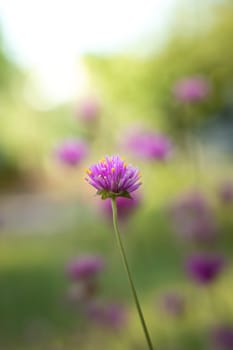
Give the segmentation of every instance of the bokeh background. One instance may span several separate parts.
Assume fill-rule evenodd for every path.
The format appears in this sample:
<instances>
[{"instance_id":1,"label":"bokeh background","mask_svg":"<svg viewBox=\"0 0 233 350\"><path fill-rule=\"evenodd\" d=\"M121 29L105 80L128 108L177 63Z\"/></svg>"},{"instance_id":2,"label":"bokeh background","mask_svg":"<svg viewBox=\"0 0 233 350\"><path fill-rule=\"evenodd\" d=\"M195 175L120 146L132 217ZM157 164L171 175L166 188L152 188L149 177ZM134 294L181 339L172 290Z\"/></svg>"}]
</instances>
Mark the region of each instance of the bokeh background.
<instances>
[{"instance_id":1,"label":"bokeh background","mask_svg":"<svg viewBox=\"0 0 233 350\"><path fill-rule=\"evenodd\" d=\"M144 350L146 346L113 233L109 203L101 200L84 180L86 167L107 155L118 154L141 170L143 184L132 198L118 203L122 236L147 323L156 349L233 350L233 281L232 277L233 235L233 5L231 0L105 1L59 1L0 0L0 350L37 349L60 350L125 349Z\"/></svg>"}]
</instances>

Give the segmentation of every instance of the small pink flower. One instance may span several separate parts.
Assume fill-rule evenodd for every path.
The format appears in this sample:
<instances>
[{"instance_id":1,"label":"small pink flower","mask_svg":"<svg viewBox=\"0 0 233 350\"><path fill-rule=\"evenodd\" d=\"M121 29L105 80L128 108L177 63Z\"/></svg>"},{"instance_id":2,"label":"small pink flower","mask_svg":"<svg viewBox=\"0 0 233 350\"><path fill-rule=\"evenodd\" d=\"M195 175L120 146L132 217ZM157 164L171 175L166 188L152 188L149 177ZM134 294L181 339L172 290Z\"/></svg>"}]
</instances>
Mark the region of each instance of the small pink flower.
<instances>
[{"instance_id":1,"label":"small pink flower","mask_svg":"<svg viewBox=\"0 0 233 350\"><path fill-rule=\"evenodd\" d=\"M83 140L79 139L68 139L63 141L56 147L55 152L55 156L60 162L65 164L69 166L76 166L80 164L86 157L88 152L88 147L87 143Z\"/></svg>"},{"instance_id":2,"label":"small pink flower","mask_svg":"<svg viewBox=\"0 0 233 350\"><path fill-rule=\"evenodd\" d=\"M119 330L125 326L126 324L126 310L122 305L115 303L114 303L93 302L88 306L87 311L87 315L91 321L95 323L100 326L115 330Z\"/></svg>"},{"instance_id":3,"label":"small pink flower","mask_svg":"<svg viewBox=\"0 0 233 350\"><path fill-rule=\"evenodd\" d=\"M104 269L105 264L102 258L98 256L92 255L85 255L73 259L69 262L66 268L67 274L71 280L78 281L85 281L92 278L96 277L96 275Z\"/></svg>"},{"instance_id":4,"label":"small pink flower","mask_svg":"<svg viewBox=\"0 0 233 350\"><path fill-rule=\"evenodd\" d=\"M197 253L190 256L186 259L185 265L186 273L192 280L198 284L202 285L206 285L211 283L215 281L219 276L223 270L225 266L225 260L222 255L214 253Z\"/></svg>"},{"instance_id":5,"label":"small pink flower","mask_svg":"<svg viewBox=\"0 0 233 350\"><path fill-rule=\"evenodd\" d=\"M132 131L127 135L125 136L125 140L123 143L124 148L130 152L133 155L139 158L148 160L163 161L167 159L171 154L173 148L171 142L168 137L162 134L152 131L144 131L137 129Z\"/></svg>"},{"instance_id":6,"label":"small pink flower","mask_svg":"<svg viewBox=\"0 0 233 350\"><path fill-rule=\"evenodd\" d=\"M176 82L173 88L173 93L177 100L181 102L185 102L192 103L200 102L207 98L210 92L210 85L206 78L199 76L193 76L189 77L186 77L181 79Z\"/></svg>"}]
</instances>

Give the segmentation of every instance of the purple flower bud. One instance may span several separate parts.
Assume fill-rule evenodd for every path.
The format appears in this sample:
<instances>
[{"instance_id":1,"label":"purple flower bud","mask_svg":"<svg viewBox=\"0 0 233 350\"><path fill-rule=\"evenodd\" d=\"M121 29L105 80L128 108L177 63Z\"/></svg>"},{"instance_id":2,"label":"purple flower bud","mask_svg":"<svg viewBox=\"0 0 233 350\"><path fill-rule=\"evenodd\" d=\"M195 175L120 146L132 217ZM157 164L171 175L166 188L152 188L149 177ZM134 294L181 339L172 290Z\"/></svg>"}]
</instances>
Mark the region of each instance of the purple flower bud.
<instances>
[{"instance_id":1,"label":"purple flower bud","mask_svg":"<svg viewBox=\"0 0 233 350\"><path fill-rule=\"evenodd\" d=\"M225 266L225 260L222 255L207 253L197 253L190 256L186 259L185 265L186 273L192 280L198 284L206 285L216 280L224 268Z\"/></svg>"},{"instance_id":2,"label":"purple flower bud","mask_svg":"<svg viewBox=\"0 0 233 350\"><path fill-rule=\"evenodd\" d=\"M206 199L202 193L196 191L192 191L184 194L177 198L172 205L169 212L171 216L172 222L174 229L179 236L185 239L191 240L195 242L201 243L206 242L211 242L215 239L217 231L216 228L216 224L213 212Z\"/></svg>"},{"instance_id":3,"label":"purple flower bud","mask_svg":"<svg viewBox=\"0 0 233 350\"><path fill-rule=\"evenodd\" d=\"M186 77L177 81L173 89L173 93L177 100L181 102L194 103L199 102L205 99L206 99L210 92L210 85L206 78L199 76L194 76L192 77Z\"/></svg>"},{"instance_id":4,"label":"purple flower bud","mask_svg":"<svg viewBox=\"0 0 233 350\"><path fill-rule=\"evenodd\" d=\"M117 197L116 200L118 214L118 218L122 221L126 219L135 212L136 209L140 206L141 202L141 196L134 194L130 196L133 198ZM104 201L100 201L99 205L100 207L101 212L108 218L112 220L112 210L111 201L109 198Z\"/></svg>"},{"instance_id":5,"label":"purple flower bud","mask_svg":"<svg viewBox=\"0 0 233 350\"><path fill-rule=\"evenodd\" d=\"M82 122L89 123L96 121L98 119L100 112L100 106L98 102L95 98L89 98L91 97L84 99L79 102L77 113L77 116Z\"/></svg>"},{"instance_id":6,"label":"purple flower bud","mask_svg":"<svg viewBox=\"0 0 233 350\"><path fill-rule=\"evenodd\" d=\"M68 264L66 268L67 274L69 278L75 281L77 281L81 280L81 281L90 279L96 277L96 275L104 269L105 264L102 258L98 256L89 255L85 255L85 256L78 257L71 260Z\"/></svg>"},{"instance_id":7,"label":"purple flower bud","mask_svg":"<svg viewBox=\"0 0 233 350\"><path fill-rule=\"evenodd\" d=\"M172 145L169 139L164 135L151 131L142 131L137 129L125 136L125 140L123 143L125 148L135 156L139 158L150 160L164 161L171 155L172 149Z\"/></svg>"},{"instance_id":8,"label":"purple flower bud","mask_svg":"<svg viewBox=\"0 0 233 350\"><path fill-rule=\"evenodd\" d=\"M58 145L55 151L55 155L56 157L60 162L70 166L75 166L81 163L81 162L87 155L88 151L88 147L86 142L80 139L69 139L64 141Z\"/></svg>"},{"instance_id":9,"label":"purple flower bud","mask_svg":"<svg viewBox=\"0 0 233 350\"><path fill-rule=\"evenodd\" d=\"M100 326L115 330L119 330L125 326L126 324L126 311L124 307L122 305L114 303L102 303L94 302L96 303L91 303L87 309L87 315L91 321L92 321Z\"/></svg>"},{"instance_id":10,"label":"purple flower bud","mask_svg":"<svg viewBox=\"0 0 233 350\"><path fill-rule=\"evenodd\" d=\"M210 335L210 341L213 350L232 350L233 348L233 326L231 325L219 325L221 326L217 326L212 329Z\"/></svg>"},{"instance_id":11,"label":"purple flower bud","mask_svg":"<svg viewBox=\"0 0 233 350\"><path fill-rule=\"evenodd\" d=\"M101 195L102 199L117 197L126 197L130 198L130 193L131 193L138 189L141 184L139 171L131 165L127 165L119 156L115 155L111 157L107 157L100 161L96 164L92 165L87 171L87 176L85 180L90 184L97 190L97 194Z\"/></svg>"},{"instance_id":12,"label":"purple flower bud","mask_svg":"<svg viewBox=\"0 0 233 350\"><path fill-rule=\"evenodd\" d=\"M161 299L160 304L162 311L169 315L173 317L179 317L183 315L185 310L185 304L183 296L182 296L176 292L169 292L165 294L164 294Z\"/></svg>"},{"instance_id":13,"label":"purple flower bud","mask_svg":"<svg viewBox=\"0 0 233 350\"><path fill-rule=\"evenodd\" d=\"M219 190L219 197L221 201L225 204L232 204L233 202L233 182L231 181L226 181L220 185Z\"/></svg>"}]
</instances>

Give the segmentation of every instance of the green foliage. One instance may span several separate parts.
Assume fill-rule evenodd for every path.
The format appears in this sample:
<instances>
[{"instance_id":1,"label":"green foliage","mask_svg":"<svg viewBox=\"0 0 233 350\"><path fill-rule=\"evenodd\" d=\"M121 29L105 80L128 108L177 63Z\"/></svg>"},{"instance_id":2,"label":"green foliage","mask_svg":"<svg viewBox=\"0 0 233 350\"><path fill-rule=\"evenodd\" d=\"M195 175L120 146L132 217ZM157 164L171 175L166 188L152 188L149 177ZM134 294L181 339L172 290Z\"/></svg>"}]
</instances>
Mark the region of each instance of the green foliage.
<instances>
[{"instance_id":1,"label":"green foliage","mask_svg":"<svg viewBox=\"0 0 233 350\"><path fill-rule=\"evenodd\" d=\"M176 30L174 35L162 50L147 57L141 58L119 56L105 57L87 57L86 61L97 82L102 88L103 93L114 107L127 111L128 119L134 120L141 117L178 135L182 134L183 128L183 116L186 112L185 107L176 102L172 94L172 88L177 79L187 76L202 75L207 78L212 86L211 94L207 101L191 107L189 127L193 128L198 125L201 120L206 119L221 111L225 107L232 103L233 57L232 39L233 35L233 5L230 3L217 7L210 24L197 32L187 33L184 27Z\"/></svg>"}]
</instances>

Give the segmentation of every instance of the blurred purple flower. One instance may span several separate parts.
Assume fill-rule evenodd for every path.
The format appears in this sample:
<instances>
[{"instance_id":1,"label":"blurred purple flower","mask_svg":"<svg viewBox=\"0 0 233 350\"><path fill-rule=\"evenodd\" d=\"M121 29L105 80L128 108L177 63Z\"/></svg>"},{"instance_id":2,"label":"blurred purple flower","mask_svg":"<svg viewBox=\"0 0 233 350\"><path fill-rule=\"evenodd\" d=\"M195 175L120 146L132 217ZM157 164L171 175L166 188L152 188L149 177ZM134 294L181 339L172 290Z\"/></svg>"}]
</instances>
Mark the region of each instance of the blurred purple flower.
<instances>
[{"instance_id":1,"label":"blurred purple flower","mask_svg":"<svg viewBox=\"0 0 233 350\"><path fill-rule=\"evenodd\" d=\"M65 140L58 145L55 150L55 155L56 157L60 162L70 166L75 166L79 164L87 155L88 151L88 147L87 143L83 140L79 139L67 139L69 140Z\"/></svg>"},{"instance_id":2,"label":"blurred purple flower","mask_svg":"<svg viewBox=\"0 0 233 350\"><path fill-rule=\"evenodd\" d=\"M210 242L214 240L217 232L216 228L216 224L213 212L206 199L202 193L196 191L193 191L185 193L176 199L170 208L169 212L171 217L173 226L178 235L185 239L193 240L193 241L201 243L206 242Z\"/></svg>"},{"instance_id":3,"label":"blurred purple flower","mask_svg":"<svg viewBox=\"0 0 233 350\"><path fill-rule=\"evenodd\" d=\"M78 107L77 113L77 117L82 121L86 123L90 123L95 121L98 119L100 112L100 107L99 103L96 99L92 97L88 97L80 101Z\"/></svg>"},{"instance_id":4,"label":"blurred purple flower","mask_svg":"<svg viewBox=\"0 0 233 350\"><path fill-rule=\"evenodd\" d=\"M140 174L137 168L136 168L131 165L127 165L117 154L111 157L107 156L96 164L92 165L87 171L87 176L85 180L95 188L97 189L97 194L101 195L102 199L110 198L115 197L130 197L130 193L133 192L139 188L141 184L140 179Z\"/></svg>"},{"instance_id":5,"label":"blurred purple flower","mask_svg":"<svg viewBox=\"0 0 233 350\"><path fill-rule=\"evenodd\" d=\"M225 267L225 260L222 255L211 253L197 253L190 256L186 259L185 266L186 272L189 277L197 283L205 285L215 281Z\"/></svg>"},{"instance_id":6,"label":"blurred purple flower","mask_svg":"<svg viewBox=\"0 0 233 350\"><path fill-rule=\"evenodd\" d=\"M122 305L114 303L107 303L93 302L95 303L90 303L90 304L87 309L87 315L90 320L101 326L115 330L119 330L125 326L126 324L127 319L126 314L126 310Z\"/></svg>"},{"instance_id":7,"label":"blurred purple flower","mask_svg":"<svg viewBox=\"0 0 233 350\"><path fill-rule=\"evenodd\" d=\"M233 182L229 180L222 183L219 188L219 197L221 201L225 204L232 204L233 202Z\"/></svg>"},{"instance_id":8,"label":"blurred purple flower","mask_svg":"<svg viewBox=\"0 0 233 350\"><path fill-rule=\"evenodd\" d=\"M185 304L183 296L177 293L178 292L168 292L163 295L160 301L160 304L162 311L171 316L175 317L179 317L183 315L185 310Z\"/></svg>"},{"instance_id":9,"label":"blurred purple flower","mask_svg":"<svg viewBox=\"0 0 233 350\"><path fill-rule=\"evenodd\" d=\"M121 220L124 220L134 213L141 203L141 196L134 194L130 196L133 198L117 197L116 200L118 214L118 218ZM100 201L99 206L102 213L108 218L112 220L112 210L111 201L108 197L108 199L104 201Z\"/></svg>"},{"instance_id":10,"label":"blurred purple flower","mask_svg":"<svg viewBox=\"0 0 233 350\"><path fill-rule=\"evenodd\" d=\"M194 103L199 102L205 99L209 95L210 91L210 85L208 81L205 77L197 76L192 76L190 77L186 77L181 79L176 82L174 87L173 88L173 93L177 100L181 101L182 102Z\"/></svg>"},{"instance_id":11,"label":"blurred purple flower","mask_svg":"<svg viewBox=\"0 0 233 350\"><path fill-rule=\"evenodd\" d=\"M105 265L104 260L99 256L90 255L86 255L84 256L78 257L71 260L68 264L66 268L67 275L68 275L71 280L78 281L85 281L92 278L96 277L96 275L104 269Z\"/></svg>"},{"instance_id":12,"label":"blurred purple flower","mask_svg":"<svg viewBox=\"0 0 233 350\"><path fill-rule=\"evenodd\" d=\"M135 156L144 159L162 161L166 160L171 154L172 150L172 146L171 142L167 136L151 131L134 130L134 131L125 136L125 139L123 143L125 148L129 151Z\"/></svg>"},{"instance_id":13,"label":"blurred purple flower","mask_svg":"<svg viewBox=\"0 0 233 350\"><path fill-rule=\"evenodd\" d=\"M233 348L233 329L232 325L221 325L215 327L212 330L210 334L210 342L212 346L213 349L218 350L232 350Z\"/></svg>"}]
</instances>

